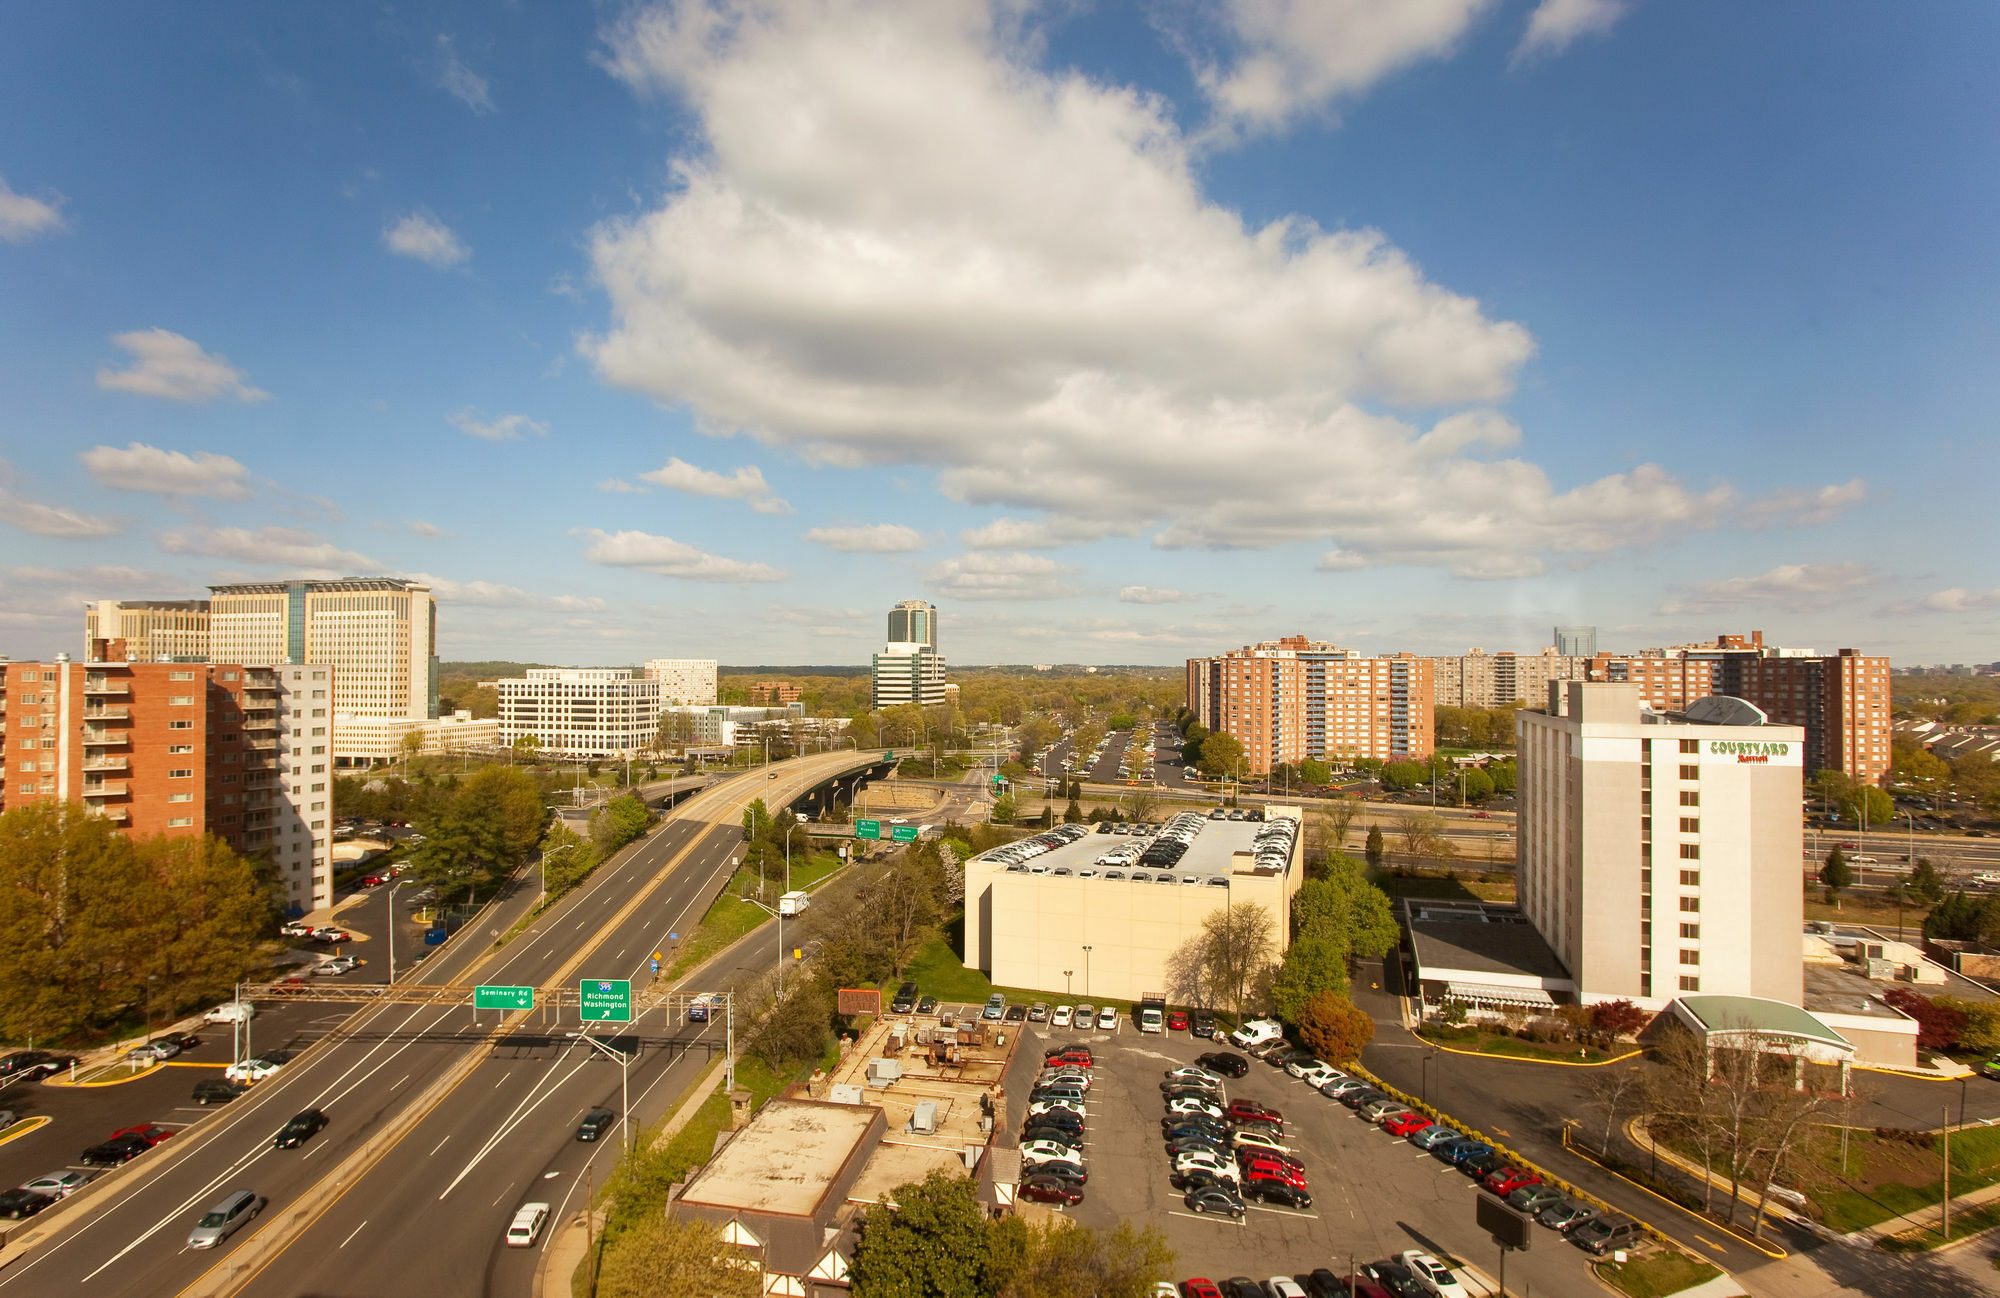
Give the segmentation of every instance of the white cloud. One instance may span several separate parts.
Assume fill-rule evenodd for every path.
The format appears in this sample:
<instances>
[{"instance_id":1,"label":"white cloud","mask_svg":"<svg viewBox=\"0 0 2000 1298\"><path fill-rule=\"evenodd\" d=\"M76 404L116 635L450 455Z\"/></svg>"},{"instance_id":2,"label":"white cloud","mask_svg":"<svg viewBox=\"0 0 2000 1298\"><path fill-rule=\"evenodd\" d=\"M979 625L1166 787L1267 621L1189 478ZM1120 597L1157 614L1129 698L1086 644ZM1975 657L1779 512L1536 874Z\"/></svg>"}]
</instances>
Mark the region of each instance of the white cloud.
<instances>
[{"instance_id":1,"label":"white cloud","mask_svg":"<svg viewBox=\"0 0 2000 1298\"><path fill-rule=\"evenodd\" d=\"M1020 552L1150 531L1160 547L1249 548L1328 541L1358 564L1424 563L1479 577L1538 572L1547 552L1596 554L1730 521L1743 503L1725 482L1690 487L1654 465L1583 484L1558 484L1518 449L1526 439L1497 409L1535 349L1527 330L1432 282L1377 231L1325 230L1296 217L1253 228L1203 195L1190 146L1160 99L1033 65L1034 43L972 6L813 2L724 10L691 1L637 13L609 32L607 64L637 89L667 88L691 104L701 142L676 160L677 183L648 213L598 228L591 257L613 313L606 331L580 344L608 382L691 408L706 434L743 433L821 464L931 467L947 499L1013 513L966 534L968 547ZM1382 49L1421 49L1463 25L1465 7L1432 9L1424 37L1382 38Z\"/></svg>"},{"instance_id":2,"label":"white cloud","mask_svg":"<svg viewBox=\"0 0 2000 1298\"><path fill-rule=\"evenodd\" d=\"M1933 593L1918 600L1900 603L1887 610L1891 614L1905 616L1914 613L1937 613L1948 614L1992 612L2000 609L2000 587L1983 592L1976 592L1961 588L1948 588Z\"/></svg>"},{"instance_id":3,"label":"white cloud","mask_svg":"<svg viewBox=\"0 0 2000 1298\"><path fill-rule=\"evenodd\" d=\"M61 197L57 196L51 200L38 199L16 192L0 177L0 239L12 243L22 243L46 234L60 232L68 228L60 212Z\"/></svg>"},{"instance_id":4,"label":"white cloud","mask_svg":"<svg viewBox=\"0 0 2000 1298\"><path fill-rule=\"evenodd\" d=\"M1745 526L1754 528L1776 526L1810 526L1828 523L1867 497L1865 480L1857 478L1843 484L1831 484L1816 489L1784 488L1750 504L1745 511L1743 521Z\"/></svg>"},{"instance_id":5,"label":"white cloud","mask_svg":"<svg viewBox=\"0 0 2000 1298\"><path fill-rule=\"evenodd\" d=\"M749 583L785 581L786 574L764 563L735 560L709 554L667 537L629 529L610 534L595 528L578 530L574 533L593 540L585 556L588 561L608 566L635 568L661 575L695 581L725 583Z\"/></svg>"},{"instance_id":6,"label":"white cloud","mask_svg":"<svg viewBox=\"0 0 2000 1298\"><path fill-rule=\"evenodd\" d=\"M99 367L95 381L100 388L177 401L195 403L230 397L247 402L264 401L270 394L248 385L245 374L222 356L208 353L189 338L158 327L114 335L112 341L132 357L126 369Z\"/></svg>"},{"instance_id":7,"label":"white cloud","mask_svg":"<svg viewBox=\"0 0 2000 1298\"><path fill-rule=\"evenodd\" d=\"M597 612L607 609L608 602L600 597L565 595L551 596L528 592L514 586L480 580L460 582L424 573L409 573L409 578L427 583L441 603L496 608L543 609L570 612Z\"/></svg>"},{"instance_id":8,"label":"white cloud","mask_svg":"<svg viewBox=\"0 0 2000 1298\"><path fill-rule=\"evenodd\" d=\"M441 538L450 535L445 530L424 520L412 520L405 523L406 529L412 534L429 539Z\"/></svg>"},{"instance_id":9,"label":"white cloud","mask_svg":"<svg viewBox=\"0 0 2000 1298\"><path fill-rule=\"evenodd\" d=\"M1780 565L1758 576L1733 578L1702 583L1683 588L1659 611L1667 615L1724 613L1747 605L1775 605L1797 614L1831 608L1856 591L1879 582L1880 578L1867 564L1852 562Z\"/></svg>"},{"instance_id":10,"label":"white cloud","mask_svg":"<svg viewBox=\"0 0 2000 1298\"><path fill-rule=\"evenodd\" d=\"M436 268L445 269L458 265L469 259L471 252L451 229L427 213L419 211L410 213L386 228L382 236L385 246L394 253L419 260Z\"/></svg>"},{"instance_id":11,"label":"white cloud","mask_svg":"<svg viewBox=\"0 0 2000 1298\"><path fill-rule=\"evenodd\" d=\"M885 523L872 525L838 526L812 528L805 535L806 539L837 551L851 553L904 553L920 551L928 547L921 533L907 526Z\"/></svg>"},{"instance_id":12,"label":"white cloud","mask_svg":"<svg viewBox=\"0 0 2000 1298\"><path fill-rule=\"evenodd\" d=\"M1582 35L1605 35L1628 10L1626 0L1541 0L1530 17L1514 56L1516 62L1546 54L1559 54Z\"/></svg>"},{"instance_id":13,"label":"white cloud","mask_svg":"<svg viewBox=\"0 0 2000 1298\"><path fill-rule=\"evenodd\" d=\"M1263 129L1280 127L1296 115L1320 110L1338 99L1357 95L1391 74L1421 60L1447 56L1489 0L1226 0L1219 15L1236 47L1221 67L1197 58L1195 76L1225 121Z\"/></svg>"},{"instance_id":14,"label":"white cloud","mask_svg":"<svg viewBox=\"0 0 2000 1298\"><path fill-rule=\"evenodd\" d=\"M1038 600L1069 597L1081 593L1072 581L1078 570L1046 557L1024 553L1004 554L970 553L943 561L929 570L928 581L949 597L967 600Z\"/></svg>"},{"instance_id":15,"label":"white cloud","mask_svg":"<svg viewBox=\"0 0 2000 1298\"><path fill-rule=\"evenodd\" d=\"M271 526L253 529L238 527L196 527L162 533L158 539L162 549L175 554L210 556L254 565L300 569L331 575L351 575L380 567L372 558L339 547L314 532Z\"/></svg>"},{"instance_id":16,"label":"white cloud","mask_svg":"<svg viewBox=\"0 0 2000 1298\"><path fill-rule=\"evenodd\" d=\"M788 514L793 512L790 504L772 492L759 467L752 465L739 466L732 474L726 475L703 469L677 458L671 458L662 468L637 475L643 480L664 488L701 496L743 501L757 512L767 514Z\"/></svg>"},{"instance_id":17,"label":"white cloud","mask_svg":"<svg viewBox=\"0 0 2000 1298\"><path fill-rule=\"evenodd\" d=\"M1126 585L1119 590L1118 597L1119 602L1144 605L1155 605L1185 602L1193 598L1174 588L1156 588L1143 585Z\"/></svg>"},{"instance_id":18,"label":"white cloud","mask_svg":"<svg viewBox=\"0 0 2000 1298\"><path fill-rule=\"evenodd\" d=\"M0 458L0 519L22 530L39 535L69 539L81 539L115 535L123 529L112 520L49 504L21 494L15 490L16 475L6 460Z\"/></svg>"},{"instance_id":19,"label":"white cloud","mask_svg":"<svg viewBox=\"0 0 2000 1298\"><path fill-rule=\"evenodd\" d=\"M615 478L601 481L596 484L596 489L602 492L617 494L628 494L643 495L650 494L650 489L630 482Z\"/></svg>"},{"instance_id":20,"label":"white cloud","mask_svg":"<svg viewBox=\"0 0 2000 1298\"><path fill-rule=\"evenodd\" d=\"M494 112L488 81L464 64L457 54L453 37L442 33L436 40L440 57L439 86L478 114Z\"/></svg>"},{"instance_id":21,"label":"white cloud","mask_svg":"<svg viewBox=\"0 0 2000 1298\"><path fill-rule=\"evenodd\" d=\"M481 419L473 409L466 408L447 416L447 421L465 434L487 440L498 441L517 440L525 435L546 436L549 430L548 424L521 414L510 414L498 416L489 420Z\"/></svg>"},{"instance_id":22,"label":"white cloud","mask_svg":"<svg viewBox=\"0 0 2000 1298\"><path fill-rule=\"evenodd\" d=\"M113 489L156 494L223 499L241 499L249 496L249 473L243 464L228 456L204 451L191 457L183 452L166 450L135 441L123 448L101 445L79 454L79 458L98 485Z\"/></svg>"}]
</instances>

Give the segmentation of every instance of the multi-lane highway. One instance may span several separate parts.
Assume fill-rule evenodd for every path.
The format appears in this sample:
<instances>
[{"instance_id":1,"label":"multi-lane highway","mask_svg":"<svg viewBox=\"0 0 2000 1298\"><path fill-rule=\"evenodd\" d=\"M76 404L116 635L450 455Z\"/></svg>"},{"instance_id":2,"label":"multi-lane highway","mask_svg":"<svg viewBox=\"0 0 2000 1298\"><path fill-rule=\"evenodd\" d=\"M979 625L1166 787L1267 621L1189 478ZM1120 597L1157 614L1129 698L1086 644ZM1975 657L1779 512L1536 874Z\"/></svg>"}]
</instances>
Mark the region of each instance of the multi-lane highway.
<instances>
[{"instance_id":1,"label":"multi-lane highway","mask_svg":"<svg viewBox=\"0 0 2000 1298\"><path fill-rule=\"evenodd\" d=\"M619 1107L619 1066L567 1034L580 1030L573 1013L522 1015L496 1043L500 1015L457 1007L381 1004L362 1009L319 1045L250 1092L9 1241L0 1295L51 1291L110 1296L192 1292L317 1295L419 1292L525 1294L539 1249L503 1249L500 1236L517 1203L532 1199L575 1206L589 1157L600 1182L626 1131L621 1124L596 1146L572 1141L576 1118L590 1106ZM671 934L691 929L740 852L740 807L754 796L783 802L862 759L851 753L806 758L725 782L691 799L670 820L497 952L483 934L465 933L401 982L550 985L592 976L648 984L655 950L671 958ZM705 1064L723 1025L668 1023L657 1009L613 1032L647 1042L631 1069L632 1108L643 1117L664 1107ZM241 1187L269 1200L261 1218L212 1253L187 1250L186 1232L207 1205ZM270 1138L288 1117L309 1107L326 1111L331 1125L298 1150L274 1150ZM533 902L531 888L480 923L503 929Z\"/></svg>"}]
</instances>

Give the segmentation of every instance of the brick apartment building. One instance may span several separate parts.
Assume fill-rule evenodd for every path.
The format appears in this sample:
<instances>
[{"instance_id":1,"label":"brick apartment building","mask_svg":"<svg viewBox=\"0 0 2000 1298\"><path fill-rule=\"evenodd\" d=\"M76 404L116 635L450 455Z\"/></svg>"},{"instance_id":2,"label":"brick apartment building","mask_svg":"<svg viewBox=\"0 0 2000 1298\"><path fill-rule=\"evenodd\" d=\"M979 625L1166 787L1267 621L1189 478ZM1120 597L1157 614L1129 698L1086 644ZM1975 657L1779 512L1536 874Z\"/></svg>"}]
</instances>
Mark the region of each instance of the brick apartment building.
<instances>
[{"instance_id":1,"label":"brick apartment building","mask_svg":"<svg viewBox=\"0 0 2000 1298\"><path fill-rule=\"evenodd\" d=\"M781 706L800 701L802 694L802 687L794 683L775 681L757 682L748 692L748 705Z\"/></svg>"},{"instance_id":2,"label":"brick apartment building","mask_svg":"<svg viewBox=\"0 0 2000 1298\"><path fill-rule=\"evenodd\" d=\"M1552 647L1533 654L1518 654L1508 650L1490 654L1474 647L1462 656L1433 658L1434 702L1439 706L1488 709L1507 708L1520 701L1538 707L1546 700L1550 682L1585 680L1590 658L1562 654Z\"/></svg>"},{"instance_id":3,"label":"brick apartment building","mask_svg":"<svg viewBox=\"0 0 2000 1298\"><path fill-rule=\"evenodd\" d=\"M188 662L73 662L61 654L54 662L0 662L0 810L47 801L74 801L133 835L215 835L244 856L268 855L287 900L305 912L332 902L330 725L332 669L322 666L265 666Z\"/></svg>"},{"instance_id":4,"label":"brick apartment building","mask_svg":"<svg viewBox=\"0 0 2000 1298\"><path fill-rule=\"evenodd\" d=\"M1209 730L1231 735L1245 747L1244 775L1265 775L1276 765L1311 759L1425 760L1434 752L1434 689L1432 660L1407 655L1367 658L1355 651L1296 636L1251 645L1219 656L1186 660L1186 705Z\"/></svg>"}]
</instances>

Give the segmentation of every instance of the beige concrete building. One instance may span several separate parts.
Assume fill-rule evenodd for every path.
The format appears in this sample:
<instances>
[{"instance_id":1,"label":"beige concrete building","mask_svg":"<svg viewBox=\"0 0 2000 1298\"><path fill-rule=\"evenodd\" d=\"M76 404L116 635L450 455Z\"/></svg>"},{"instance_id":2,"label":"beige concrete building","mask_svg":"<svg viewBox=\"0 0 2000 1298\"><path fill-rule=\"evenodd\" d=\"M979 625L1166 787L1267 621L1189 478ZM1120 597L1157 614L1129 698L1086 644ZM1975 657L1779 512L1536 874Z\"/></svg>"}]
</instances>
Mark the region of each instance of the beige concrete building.
<instances>
[{"instance_id":1,"label":"beige concrete building","mask_svg":"<svg viewBox=\"0 0 2000 1298\"><path fill-rule=\"evenodd\" d=\"M1657 1008L1683 993L1759 997L1797 1006L1802 996L1801 800L1805 735L1799 727L1769 724L1761 711L1737 698L1704 699L1672 717L1643 710L1639 685L1571 683L1551 686L1549 711L1519 713L1518 897L1520 909L1572 976L1581 1001L1628 998Z\"/></svg>"},{"instance_id":2,"label":"beige concrete building","mask_svg":"<svg viewBox=\"0 0 2000 1298\"><path fill-rule=\"evenodd\" d=\"M646 660L643 667L643 676L660 683L661 703L667 705L711 705L718 701L718 661L710 659L659 658Z\"/></svg>"},{"instance_id":3,"label":"beige concrete building","mask_svg":"<svg viewBox=\"0 0 2000 1298\"><path fill-rule=\"evenodd\" d=\"M974 858L966 864L966 963L1002 986L1038 989L1083 1000L1134 1001L1151 992L1176 993L1168 974L1170 961L1213 912L1232 906L1259 905L1273 917L1275 963L1289 943L1291 901L1303 879L1298 808L1269 806L1264 823L1207 819L1194 812L1175 817L1156 838L1092 831L1087 826L1064 826ZM1186 851L1169 864L1150 860L1156 844L1186 838Z\"/></svg>"},{"instance_id":4,"label":"beige concrete building","mask_svg":"<svg viewBox=\"0 0 2000 1298\"><path fill-rule=\"evenodd\" d=\"M437 715L436 603L427 585L393 578L358 578L329 581L288 581L210 587L210 657L222 661L328 664L335 669L335 716L429 719Z\"/></svg>"},{"instance_id":5,"label":"beige concrete building","mask_svg":"<svg viewBox=\"0 0 2000 1298\"><path fill-rule=\"evenodd\" d=\"M1520 700L1538 706L1546 697L1550 682L1587 679L1588 657L1567 656L1550 647L1532 655L1506 651L1490 654L1475 646L1464 655L1431 659L1435 702L1439 706L1488 709L1509 707Z\"/></svg>"},{"instance_id":6,"label":"beige concrete building","mask_svg":"<svg viewBox=\"0 0 2000 1298\"><path fill-rule=\"evenodd\" d=\"M348 762L377 763L401 760L405 737L414 732L420 737L419 755L434 756L477 752L498 747L499 723L496 718L480 719L463 710L433 719L345 717L338 727L338 749Z\"/></svg>"},{"instance_id":7,"label":"beige concrete building","mask_svg":"<svg viewBox=\"0 0 2000 1298\"><path fill-rule=\"evenodd\" d=\"M524 677L498 680L498 741L506 746L531 735L544 753L581 757L622 757L636 755L651 747L659 731L661 682L639 676L630 668L555 668L527 670Z\"/></svg>"},{"instance_id":8,"label":"beige concrete building","mask_svg":"<svg viewBox=\"0 0 2000 1298\"><path fill-rule=\"evenodd\" d=\"M124 661L156 662L167 661L199 661L209 657L209 602L204 600L172 601L100 601L86 604L84 662Z\"/></svg>"}]
</instances>

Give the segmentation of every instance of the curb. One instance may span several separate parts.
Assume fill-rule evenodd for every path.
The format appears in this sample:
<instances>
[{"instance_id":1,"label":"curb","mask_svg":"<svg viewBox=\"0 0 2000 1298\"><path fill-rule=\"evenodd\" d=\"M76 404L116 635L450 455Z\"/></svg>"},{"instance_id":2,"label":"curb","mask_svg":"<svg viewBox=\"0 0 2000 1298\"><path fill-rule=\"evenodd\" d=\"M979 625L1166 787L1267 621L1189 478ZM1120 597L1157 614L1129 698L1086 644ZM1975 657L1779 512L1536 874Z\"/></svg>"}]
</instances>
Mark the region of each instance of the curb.
<instances>
[{"instance_id":1,"label":"curb","mask_svg":"<svg viewBox=\"0 0 2000 1298\"><path fill-rule=\"evenodd\" d=\"M1459 1049L1441 1044L1423 1036L1414 1029L1406 1029L1426 1047L1464 1057L1576 1068L1590 1068L1605 1067L1646 1054L1645 1047L1637 1048L1611 1058L1597 1061L1572 1061Z\"/></svg>"},{"instance_id":2,"label":"curb","mask_svg":"<svg viewBox=\"0 0 2000 1298\"><path fill-rule=\"evenodd\" d=\"M77 1088L99 1088L125 1084L151 1075L166 1066L166 1061L155 1060L143 1068L132 1072L128 1075L101 1080L83 1081L60 1080L52 1078L43 1081L43 1085Z\"/></svg>"},{"instance_id":3,"label":"curb","mask_svg":"<svg viewBox=\"0 0 2000 1298\"><path fill-rule=\"evenodd\" d=\"M0 1146L27 1135L54 1120L46 1115L39 1115L18 1122L8 1129L4 1134L0 1134Z\"/></svg>"}]
</instances>

